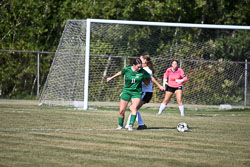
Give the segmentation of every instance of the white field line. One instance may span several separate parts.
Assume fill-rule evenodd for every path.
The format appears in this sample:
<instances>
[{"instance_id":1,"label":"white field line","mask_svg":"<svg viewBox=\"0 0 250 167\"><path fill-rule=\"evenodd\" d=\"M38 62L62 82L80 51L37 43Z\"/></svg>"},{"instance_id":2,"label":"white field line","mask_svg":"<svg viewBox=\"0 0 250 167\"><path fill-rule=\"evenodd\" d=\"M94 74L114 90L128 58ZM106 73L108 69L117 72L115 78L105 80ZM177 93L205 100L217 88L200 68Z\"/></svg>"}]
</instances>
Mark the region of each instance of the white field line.
<instances>
[{"instance_id":1,"label":"white field line","mask_svg":"<svg viewBox=\"0 0 250 167\"><path fill-rule=\"evenodd\" d=\"M102 112L111 113L117 112L115 111L105 111L91 112L93 113L89 112L76 112L78 111L74 112L60 111L56 111L53 113L60 114L68 114L73 115L71 114L78 115L92 115L97 114L97 115ZM218 114L190 114L190 115L187 113L186 112L186 116L208 116L212 117L221 116L230 116L234 117L239 116L250 116L250 114L234 114L226 113L220 114L222 113ZM10 112L15 113L34 113L33 109L31 112L31 110L25 111L16 111L12 110L14 111L2 111L0 112L12 113ZM165 113L162 115L177 115L174 113L175 114L169 113Z\"/></svg>"},{"instance_id":2,"label":"white field line","mask_svg":"<svg viewBox=\"0 0 250 167\"><path fill-rule=\"evenodd\" d=\"M211 117L222 116L229 116L233 117L242 116L250 116L250 114L230 114L224 113L226 114L192 114L189 116L207 116Z\"/></svg>"},{"instance_id":3,"label":"white field line","mask_svg":"<svg viewBox=\"0 0 250 167\"><path fill-rule=\"evenodd\" d=\"M45 131L43 132L48 131L73 131L71 130L76 131L127 131L127 129L119 130L114 129L116 128L112 129L100 129L84 128L75 128L77 129L69 128L0 128L0 132L4 132L17 131L29 131L27 132L32 131ZM157 129L159 128L157 128L153 129L155 128L150 128L145 130L147 131L151 130L158 131L175 130L176 129L162 128ZM138 130L134 129L134 131L141 131L143 130ZM143 131L145 131L144 129Z\"/></svg>"}]
</instances>

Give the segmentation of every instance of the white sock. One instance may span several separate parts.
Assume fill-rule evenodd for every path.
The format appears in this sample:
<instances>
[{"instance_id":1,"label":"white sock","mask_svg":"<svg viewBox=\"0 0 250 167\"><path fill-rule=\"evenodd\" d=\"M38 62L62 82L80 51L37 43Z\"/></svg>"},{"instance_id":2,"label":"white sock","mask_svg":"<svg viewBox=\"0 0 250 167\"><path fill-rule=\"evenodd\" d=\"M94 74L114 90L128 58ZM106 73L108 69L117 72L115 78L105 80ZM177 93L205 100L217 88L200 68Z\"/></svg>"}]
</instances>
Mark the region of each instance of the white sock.
<instances>
[{"instance_id":1,"label":"white sock","mask_svg":"<svg viewBox=\"0 0 250 167\"><path fill-rule=\"evenodd\" d=\"M128 117L126 125L126 127L128 127L130 123L131 115L131 113Z\"/></svg>"},{"instance_id":2,"label":"white sock","mask_svg":"<svg viewBox=\"0 0 250 167\"><path fill-rule=\"evenodd\" d=\"M137 111L137 116L136 120L137 120L139 126L142 125L144 125L144 123L142 119L141 115L139 111Z\"/></svg>"},{"instance_id":3,"label":"white sock","mask_svg":"<svg viewBox=\"0 0 250 167\"><path fill-rule=\"evenodd\" d=\"M158 114L162 114L163 110L166 108L166 104L161 103Z\"/></svg>"},{"instance_id":4,"label":"white sock","mask_svg":"<svg viewBox=\"0 0 250 167\"><path fill-rule=\"evenodd\" d=\"M182 117L183 115L184 117L184 105L180 106L179 105L179 109Z\"/></svg>"}]
</instances>

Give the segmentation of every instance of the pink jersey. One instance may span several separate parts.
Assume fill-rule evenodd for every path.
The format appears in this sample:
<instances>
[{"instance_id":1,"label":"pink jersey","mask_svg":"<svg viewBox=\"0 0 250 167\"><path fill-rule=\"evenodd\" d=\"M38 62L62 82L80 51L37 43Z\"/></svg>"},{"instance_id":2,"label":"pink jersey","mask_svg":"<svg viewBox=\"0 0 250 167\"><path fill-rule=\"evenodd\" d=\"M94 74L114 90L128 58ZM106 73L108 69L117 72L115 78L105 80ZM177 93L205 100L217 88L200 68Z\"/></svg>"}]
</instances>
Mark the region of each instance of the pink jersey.
<instances>
[{"instance_id":1,"label":"pink jersey","mask_svg":"<svg viewBox=\"0 0 250 167\"><path fill-rule=\"evenodd\" d=\"M185 83L186 81L187 83L188 78L187 77L184 73L184 71L180 68L179 68L175 71L173 73L172 68L173 67L168 68L164 74L164 77L162 78L167 79L168 83L168 86L175 88L177 88L183 85L183 83L180 83L176 82L176 79L183 79Z\"/></svg>"}]
</instances>

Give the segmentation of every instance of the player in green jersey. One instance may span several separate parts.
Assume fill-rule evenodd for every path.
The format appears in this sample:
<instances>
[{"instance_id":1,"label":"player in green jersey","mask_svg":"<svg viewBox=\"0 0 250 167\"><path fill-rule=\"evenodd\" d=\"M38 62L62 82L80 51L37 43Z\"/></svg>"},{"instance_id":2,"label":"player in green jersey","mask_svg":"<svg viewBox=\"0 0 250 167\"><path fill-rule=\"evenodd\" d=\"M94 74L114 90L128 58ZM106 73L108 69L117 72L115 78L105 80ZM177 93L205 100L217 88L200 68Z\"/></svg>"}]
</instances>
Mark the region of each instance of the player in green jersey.
<instances>
[{"instance_id":1,"label":"player in green jersey","mask_svg":"<svg viewBox=\"0 0 250 167\"><path fill-rule=\"evenodd\" d=\"M118 120L118 125L119 123L117 130L124 129L123 124L125 115L125 111L128 104L131 99L132 103L130 109L131 113L131 117L129 126L128 130L131 131L133 130L133 126L136 118L137 112L137 107L139 104L141 99L142 91L142 80L145 84L149 84L151 76L143 69L142 68L142 62L139 57L133 61L133 65L131 66L126 67L121 71L112 76L107 78L107 82L108 82L114 78L119 76L121 75L125 75L125 82L123 90L121 95L120 96L120 108Z\"/></svg>"}]
</instances>

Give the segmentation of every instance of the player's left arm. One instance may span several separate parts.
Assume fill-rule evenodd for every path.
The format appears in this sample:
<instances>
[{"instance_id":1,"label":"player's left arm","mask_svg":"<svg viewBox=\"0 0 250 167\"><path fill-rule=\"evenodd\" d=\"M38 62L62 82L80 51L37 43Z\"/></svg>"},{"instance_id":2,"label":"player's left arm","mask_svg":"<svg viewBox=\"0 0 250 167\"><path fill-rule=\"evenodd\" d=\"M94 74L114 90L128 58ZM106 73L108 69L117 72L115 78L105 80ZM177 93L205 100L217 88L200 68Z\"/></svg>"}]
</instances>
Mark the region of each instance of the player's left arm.
<instances>
[{"instance_id":1,"label":"player's left arm","mask_svg":"<svg viewBox=\"0 0 250 167\"><path fill-rule=\"evenodd\" d=\"M184 74L183 73L182 78L184 81L184 83L188 81L188 77Z\"/></svg>"},{"instance_id":2,"label":"player's left arm","mask_svg":"<svg viewBox=\"0 0 250 167\"><path fill-rule=\"evenodd\" d=\"M181 68L181 79L176 79L176 82L180 83L184 83L188 81L188 79L183 70Z\"/></svg>"},{"instance_id":3,"label":"player's left arm","mask_svg":"<svg viewBox=\"0 0 250 167\"><path fill-rule=\"evenodd\" d=\"M183 70L181 70L181 76L184 82L184 83L188 81L188 78L185 74Z\"/></svg>"},{"instance_id":4,"label":"player's left arm","mask_svg":"<svg viewBox=\"0 0 250 167\"><path fill-rule=\"evenodd\" d=\"M143 81L145 85L149 85L150 84L151 76L148 72L144 70L144 76L142 80Z\"/></svg>"}]
</instances>

